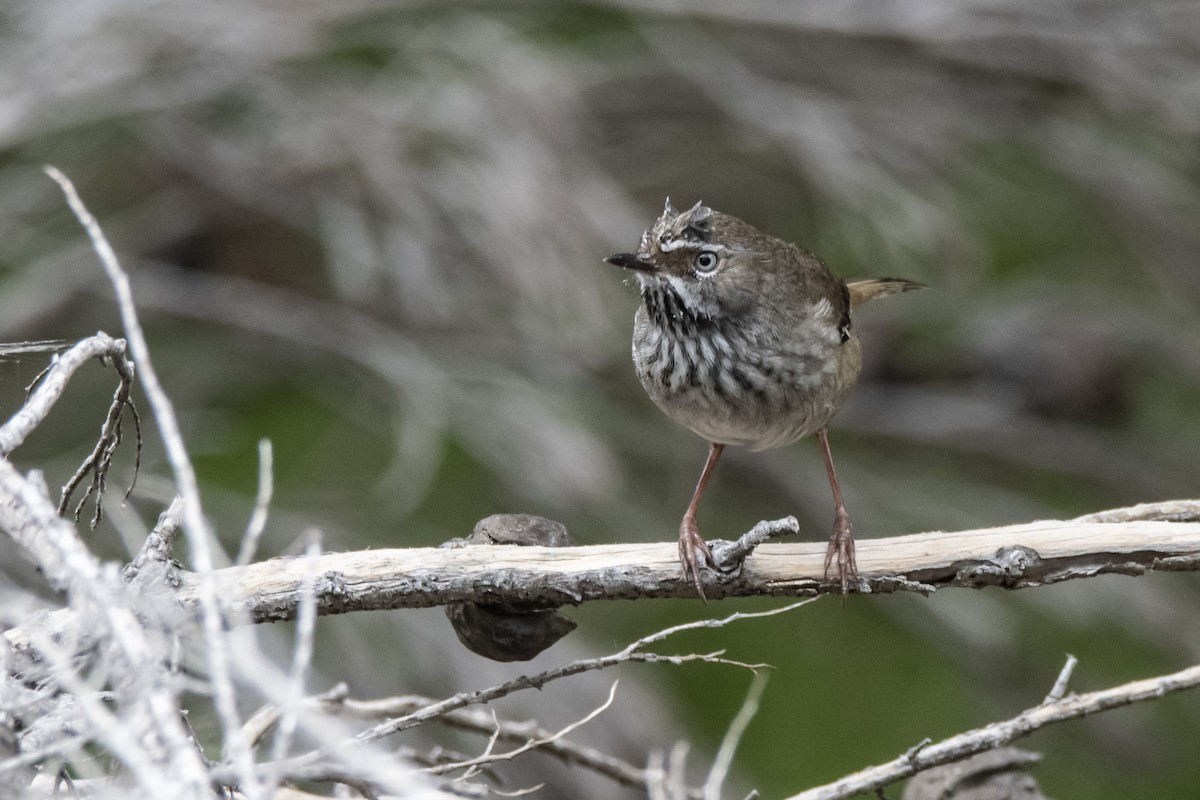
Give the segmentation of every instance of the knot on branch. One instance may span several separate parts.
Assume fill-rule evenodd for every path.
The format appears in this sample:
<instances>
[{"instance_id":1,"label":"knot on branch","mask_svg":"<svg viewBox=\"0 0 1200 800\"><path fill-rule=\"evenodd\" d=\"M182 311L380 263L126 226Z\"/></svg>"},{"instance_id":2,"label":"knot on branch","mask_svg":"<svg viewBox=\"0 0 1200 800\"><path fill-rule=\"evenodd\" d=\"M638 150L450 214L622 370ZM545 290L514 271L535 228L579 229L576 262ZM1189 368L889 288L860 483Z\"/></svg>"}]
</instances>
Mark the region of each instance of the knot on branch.
<instances>
[{"instance_id":1,"label":"knot on branch","mask_svg":"<svg viewBox=\"0 0 1200 800\"><path fill-rule=\"evenodd\" d=\"M316 578L313 585L313 590L317 596L324 598L333 610L340 610L346 607L349 594L344 576L340 571L329 570L325 572Z\"/></svg>"},{"instance_id":2,"label":"knot on branch","mask_svg":"<svg viewBox=\"0 0 1200 800\"><path fill-rule=\"evenodd\" d=\"M1012 587L1034 570L1043 566L1043 560L1037 551L1025 546L1017 545L999 549L992 558L984 561L975 561L958 568L956 580L967 586L978 587L989 586Z\"/></svg>"},{"instance_id":3,"label":"knot on branch","mask_svg":"<svg viewBox=\"0 0 1200 800\"><path fill-rule=\"evenodd\" d=\"M557 611L557 606L545 603L527 602L510 602L497 604L455 603L446 606L445 612L462 644L473 652L490 659L504 662L530 660L576 628L576 622ZM527 514L496 514L479 521L470 536L445 543L442 547L460 547L472 545L502 545L568 547L574 544L563 524L539 516Z\"/></svg>"},{"instance_id":4,"label":"knot on branch","mask_svg":"<svg viewBox=\"0 0 1200 800\"><path fill-rule=\"evenodd\" d=\"M779 520L762 520L733 542L717 539L709 541L713 564L717 571L728 574L739 570L747 557L759 546L772 538L799 533L799 522L793 515Z\"/></svg>"}]
</instances>

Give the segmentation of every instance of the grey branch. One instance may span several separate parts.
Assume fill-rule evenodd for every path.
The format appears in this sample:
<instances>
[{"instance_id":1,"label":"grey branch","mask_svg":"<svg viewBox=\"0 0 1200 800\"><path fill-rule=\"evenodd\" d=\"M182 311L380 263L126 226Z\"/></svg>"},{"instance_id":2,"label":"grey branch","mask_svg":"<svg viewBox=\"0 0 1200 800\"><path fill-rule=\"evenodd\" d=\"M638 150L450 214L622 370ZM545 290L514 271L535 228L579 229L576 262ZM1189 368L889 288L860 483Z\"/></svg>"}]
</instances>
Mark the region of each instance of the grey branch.
<instances>
[{"instance_id":1,"label":"grey branch","mask_svg":"<svg viewBox=\"0 0 1200 800\"><path fill-rule=\"evenodd\" d=\"M393 734L418 727L426 722L440 719L467 707L486 704L520 691L539 689L552 682L587 672L605 669L628 663L660 663L678 665L688 663L722 664L756 671L768 668L768 664L750 664L726 658L723 651L704 654L690 653L672 655L647 652L645 648L658 643L680 632L705 628L720 628L737 621L769 617L789 612L812 601L802 600L782 607L761 612L736 612L723 618L705 619L670 627L636 640L621 650L605 656L576 660L533 675L525 675L483 689L467 691L419 707L366 729L335 747L327 747L292 758L264 763L259 766L273 771L276 775L290 779L311 778L310 771L327 763L336 754L345 755L348 749L370 744ZM257 713L240 733L247 742L261 737L265 729L277 723L277 712L269 709ZM213 779L220 783L235 780L237 776L225 765L213 768ZM336 699L339 695L335 693L329 699Z\"/></svg>"},{"instance_id":2,"label":"grey branch","mask_svg":"<svg viewBox=\"0 0 1200 800\"><path fill-rule=\"evenodd\" d=\"M494 603L530 601L563 606L601 599L695 597L694 586L681 578L675 543L642 543L560 548L507 546L393 549L324 554L315 559L282 558L219 570L212 575L218 594L235 617L257 622L293 619L304 581L315 568L318 614L440 605L457 602ZM932 532L858 542L859 592L879 593L901 590L931 592L941 588L997 586L1014 590L1107 573L1138 575L1155 570L1200 570L1200 521L1200 500L1155 504L1156 513L1172 521L1150 518L1146 507L1138 507L1139 518L1123 522L1049 521L954 532ZM838 590L837 584L824 579L825 542L763 543L741 561L730 564L727 572L704 571L708 599L753 596L809 596ZM180 572L179 599L188 605L197 603L198 579L190 572ZM787 520L766 524L763 530L777 530L791 524Z\"/></svg>"},{"instance_id":3,"label":"grey branch","mask_svg":"<svg viewBox=\"0 0 1200 800\"><path fill-rule=\"evenodd\" d=\"M27 436L44 420L63 393L70 378L81 366L95 358L108 358L120 367L123 378L126 370L132 372L132 366L127 357L125 340L113 338L103 333L97 333L71 346L66 352L56 355L48 368L32 388L26 401L14 416L0 427L0 456L7 456L23 443Z\"/></svg>"},{"instance_id":4,"label":"grey branch","mask_svg":"<svg viewBox=\"0 0 1200 800\"><path fill-rule=\"evenodd\" d=\"M543 740L538 749L568 763L592 770L625 786L644 787L651 777L648 770L596 749L562 737L555 738L553 733L532 720L519 721L502 718L482 708L467 707L447 712L435 720L443 725L484 736L495 736L499 741L521 744L536 740ZM411 695L365 700L349 697L349 688L343 683L330 690L306 700L306 705L330 712L367 718L385 718L405 716L440 701L425 696ZM255 745L278 720L281 714L278 706L267 706L246 722L247 738ZM702 791L689 790L688 797L702 800Z\"/></svg>"},{"instance_id":5,"label":"grey branch","mask_svg":"<svg viewBox=\"0 0 1200 800\"><path fill-rule=\"evenodd\" d=\"M1027 709L1015 717L950 737L939 742L917 747L887 763L871 767L844 777L833 783L811 789L792 796L787 800L840 800L876 790L928 768L948 763L1007 744L1048 725L1078 718L1094 713L1161 697L1170 693L1200 686L1200 664L1171 674L1136 681L1100 691L1070 696Z\"/></svg>"},{"instance_id":6,"label":"grey branch","mask_svg":"<svg viewBox=\"0 0 1200 800\"><path fill-rule=\"evenodd\" d=\"M315 579L316 609L319 615L467 602L490 603L529 601L566 605L592 600L694 596L694 587L681 579L674 542L560 548L503 546L374 550L277 559L214 571L212 578L231 621L256 622L293 620L306 582ZM933 591L940 588L994 586L1016 589L1108 573L1140 575L1153 570L1200 570L1200 508L1200 500L1155 503L1101 513L1107 518L1136 518L1119 522L1092 522L1090 517L954 532L935 532L859 542L860 592ZM810 596L839 589L823 577L824 543L762 544L726 574L705 570L709 598L767 595ZM199 580L195 574L166 563L156 574L183 605L196 609ZM28 551L45 550L42 535L5 525ZM18 653L29 651L29 631L19 625L2 634ZM786 520L754 527L758 530L776 530L791 524ZM41 560L53 578L56 561L49 552ZM70 627L69 610L53 616L63 627ZM7 499L19 504L16 493Z\"/></svg>"}]
</instances>

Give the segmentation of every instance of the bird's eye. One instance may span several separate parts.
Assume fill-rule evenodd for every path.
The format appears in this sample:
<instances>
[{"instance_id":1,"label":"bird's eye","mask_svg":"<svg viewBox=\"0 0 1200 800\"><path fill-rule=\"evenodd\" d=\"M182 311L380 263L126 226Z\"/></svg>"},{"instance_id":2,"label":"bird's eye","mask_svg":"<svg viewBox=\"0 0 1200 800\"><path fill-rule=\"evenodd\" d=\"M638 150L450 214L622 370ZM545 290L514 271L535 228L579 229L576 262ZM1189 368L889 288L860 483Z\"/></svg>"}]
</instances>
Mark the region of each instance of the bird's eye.
<instances>
[{"instance_id":1,"label":"bird's eye","mask_svg":"<svg viewBox=\"0 0 1200 800\"><path fill-rule=\"evenodd\" d=\"M711 251L702 251L696 257L694 261L694 267L697 273L702 274L709 274L716 270L719 263L719 258L717 254Z\"/></svg>"}]
</instances>

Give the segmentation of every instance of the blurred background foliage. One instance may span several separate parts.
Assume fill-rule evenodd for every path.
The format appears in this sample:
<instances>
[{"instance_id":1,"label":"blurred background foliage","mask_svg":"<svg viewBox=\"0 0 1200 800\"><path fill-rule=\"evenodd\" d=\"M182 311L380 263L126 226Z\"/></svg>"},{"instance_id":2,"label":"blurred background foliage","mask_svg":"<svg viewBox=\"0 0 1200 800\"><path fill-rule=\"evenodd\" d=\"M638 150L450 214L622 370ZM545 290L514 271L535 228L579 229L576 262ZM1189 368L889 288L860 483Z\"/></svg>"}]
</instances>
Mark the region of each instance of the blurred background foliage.
<instances>
[{"instance_id":1,"label":"blurred background foliage","mask_svg":"<svg viewBox=\"0 0 1200 800\"><path fill-rule=\"evenodd\" d=\"M857 318L867 355L862 385L831 433L851 514L862 537L1066 517L1129 503L1200 495L1200 6L1193 3L1011 0L795 4L778 0L586 3L182 2L19 0L0 7L0 339L78 338L98 329L120 333L109 285L41 164L54 163L74 179L130 270L157 366L180 415L224 549L235 553L256 491L258 439L273 441L277 493L261 556L289 553L312 526L330 549L435 545L499 511L535 512L565 522L579 543L672 539L706 446L662 416L640 390L627 355L636 291L600 258L633 245L670 195L679 206L700 200L815 250L844 276L902 275L937 288L866 308ZM1040 702L1069 651L1082 659L1072 687L1083 691L1179 668L1200 659L1196 576L1162 575L1136 580L1113 577L1009 595L999 590L822 601L791 614L691 637L679 645L777 665L737 760L736 786L777 797ZM1025 744L1048 755L1039 776L1051 797L1193 796L1200 699L1176 697L1042 732ZM415 691L437 695L495 682L532 666L490 664L460 648L438 610L327 618L319 624L316 690L345 679L360 697ZM703 769L750 683L742 672L697 666L624 668L617 704L578 738L637 762L686 738L693 769ZM701 513L708 536L732 536L762 518L796 514L812 540L826 536L832 511L817 448L808 441L778 452L727 455ZM666 624L775 602L600 602L573 611L581 629L531 667L610 650ZM15 457L61 484L93 444L114 380L98 366L77 377L60 408ZM93 544L108 557L124 558L172 495L167 466L149 425L145 467L131 506L114 503ZM499 712L561 726L603 701L609 675L502 702ZM510 788L547 780L542 796L616 796L613 788L534 755L506 772ZM0 403L9 414L44 360L0 362ZM10 566L3 590L8 615L28 606L34 580ZM283 626L257 631L264 645L286 653L291 633ZM478 752L483 743L447 736L447 745Z\"/></svg>"}]
</instances>

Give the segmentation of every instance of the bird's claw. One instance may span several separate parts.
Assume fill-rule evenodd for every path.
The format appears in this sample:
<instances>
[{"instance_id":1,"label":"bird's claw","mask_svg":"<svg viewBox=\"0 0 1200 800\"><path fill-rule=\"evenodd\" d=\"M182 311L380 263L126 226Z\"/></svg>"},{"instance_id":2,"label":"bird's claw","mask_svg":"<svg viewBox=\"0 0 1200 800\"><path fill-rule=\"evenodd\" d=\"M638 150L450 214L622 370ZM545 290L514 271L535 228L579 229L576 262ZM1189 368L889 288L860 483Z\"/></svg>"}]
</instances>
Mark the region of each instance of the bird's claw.
<instances>
[{"instance_id":1,"label":"bird's claw","mask_svg":"<svg viewBox=\"0 0 1200 800\"><path fill-rule=\"evenodd\" d=\"M836 514L833 528L825 559L825 579L829 578L830 569L836 557L838 568L838 574L842 595L848 594L849 584L851 580L857 579L857 569L855 557L855 545L852 533L852 526L844 509L838 509Z\"/></svg>"},{"instance_id":2,"label":"bird's claw","mask_svg":"<svg viewBox=\"0 0 1200 800\"><path fill-rule=\"evenodd\" d=\"M706 598L700 573L700 566L701 560L710 565L714 564L710 548L698 530L698 526L694 518L685 516L680 526L680 532L678 545L679 557L682 567L684 580L691 576L700 598L706 602Z\"/></svg>"}]
</instances>

